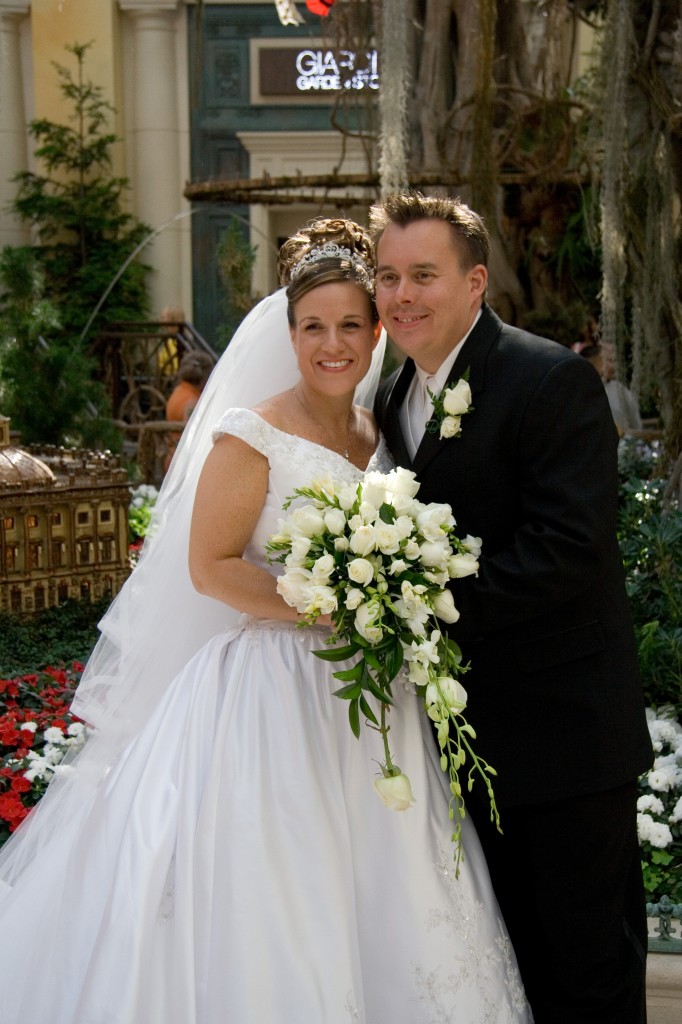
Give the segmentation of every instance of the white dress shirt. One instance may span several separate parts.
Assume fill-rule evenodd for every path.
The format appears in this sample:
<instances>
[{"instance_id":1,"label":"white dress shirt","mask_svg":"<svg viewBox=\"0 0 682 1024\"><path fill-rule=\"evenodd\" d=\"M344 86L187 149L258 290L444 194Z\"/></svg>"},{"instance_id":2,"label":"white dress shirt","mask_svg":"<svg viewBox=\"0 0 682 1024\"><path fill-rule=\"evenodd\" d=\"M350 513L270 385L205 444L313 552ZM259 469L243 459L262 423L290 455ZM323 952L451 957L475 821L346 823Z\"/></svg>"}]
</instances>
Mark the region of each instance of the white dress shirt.
<instances>
[{"instance_id":1,"label":"white dress shirt","mask_svg":"<svg viewBox=\"0 0 682 1024\"><path fill-rule=\"evenodd\" d=\"M433 402L428 393L427 388L436 396L441 392L446 383L457 356L481 315L480 309L469 330L441 364L435 374L430 374L417 365L415 374L408 389L400 410L400 424L411 459L413 459L424 435L426 424L433 414Z\"/></svg>"}]
</instances>

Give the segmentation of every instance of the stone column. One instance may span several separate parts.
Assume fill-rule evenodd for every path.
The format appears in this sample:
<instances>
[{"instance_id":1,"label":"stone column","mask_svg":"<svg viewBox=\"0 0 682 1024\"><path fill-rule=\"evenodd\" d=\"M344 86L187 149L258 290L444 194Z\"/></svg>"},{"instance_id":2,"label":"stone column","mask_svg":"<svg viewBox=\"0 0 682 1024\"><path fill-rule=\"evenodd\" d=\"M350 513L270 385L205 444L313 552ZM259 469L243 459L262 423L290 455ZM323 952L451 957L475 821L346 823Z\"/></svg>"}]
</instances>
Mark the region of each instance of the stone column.
<instances>
[{"instance_id":1,"label":"stone column","mask_svg":"<svg viewBox=\"0 0 682 1024\"><path fill-rule=\"evenodd\" d=\"M27 244L30 240L30 229L6 211L6 206L16 195L16 186L10 180L17 172L28 170L28 150L26 126L26 106L24 98L24 81L29 78L23 74L20 39L20 23L29 13L29 0L0 0L0 246Z\"/></svg>"},{"instance_id":2,"label":"stone column","mask_svg":"<svg viewBox=\"0 0 682 1024\"><path fill-rule=\"evenodd\" d=\"M186 5L175 0L119 0L119 8L130 21L129 49L124 58L127 65L124 80L125 101L132 111L129 143L132 147L131 175L136 215L154 230L163 229L142 253L142 258L154 268L149 279L151 314L154 319L165 305L182 305L187 317L191 317L186 276L183 272L186 261L185 240L189 233L187 216L179 221L173 219L190 208L183 196L185 161L183 156L184 126L180 124L181 90L187 89L187 72L184 63L179 67L177 39L179 10Z\"/></svg>"}]
</instances>

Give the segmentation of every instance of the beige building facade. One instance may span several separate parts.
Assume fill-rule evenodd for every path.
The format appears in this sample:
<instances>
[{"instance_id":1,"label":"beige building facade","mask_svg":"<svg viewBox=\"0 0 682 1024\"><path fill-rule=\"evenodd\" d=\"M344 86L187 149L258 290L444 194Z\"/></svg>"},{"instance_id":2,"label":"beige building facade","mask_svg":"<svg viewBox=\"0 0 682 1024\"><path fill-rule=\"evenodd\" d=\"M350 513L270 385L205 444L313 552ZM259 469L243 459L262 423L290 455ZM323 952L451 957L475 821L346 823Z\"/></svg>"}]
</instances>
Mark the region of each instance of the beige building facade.
<instances>
[{"instance_id":1,"label":"beige building facade","mask_svg":"<svg viewBox=\"0 0 682 1024\"><path fill-rule=\"evenodd\" d=\"M253 30L233 20L235 37L219 39L214 20L231 9L252 12L254 34L265 38L250 54L251 69L242 74L243 109L262 114L264 103L281 104L282 117L267 116L256 130L235 131L245 161L239 172L228 168L226 176L320 174L342 164L346 174L367 171L367 154L358 141L332 130L327 117L319 120L325 97L313 92L280 98L261 97L254 72L258 49L305 36L300 45L319 48L319 19L308 13L303 28L281 27L273 0L206 0L199 11L196 0L0 0L0 246L30 243L30 230L6 211L17 190L11 179L18 171L38 170L25 125L36 117L64 123L70 110L60 91L54 62L75 69L75 58L65 50L67 45L91 43L86 59L85 76L102 88L104 98L116 109L110 127L120 141L114 148L114 173L129 178L130 211L153 230L142 256L152 269L148 282L152 317L171 304L184 310L189 320L206 299L196 285L206 274L202 264L197 268L197 232L204 209L191 207L182 192L192 178L191 121L199 117L189 97L203 73L215 84L233 58L238 36ZM263 294L276 287L275 256L278 241L319 211L304 201L283 207L257 204L236 214L248 222L251 242L259 248L253 275L253 291ZM193 59L192 26L202 37L203 55ZM209 237L198 246L215 250L216 239ZM367 206L345 211L364 218ZM216 123L218 146L226 128ZM194 141L194 163L203 143ZM298 107L298 118L291 122L292 103ZM214 42L220 51L212 64Z\"/></svg>"},{"instance_id":2,"label":"beige building facade","mask_svg":"<svg viewBox=\"0 0 682 1024\"><path fill-rule=\"evenodd\" d=\"M75 58L64 49L67 45L92 43L86 59L85 77L102 88L104 97L116 110L110 129L121 139L114 152L114 173L130 178L130 211L155 232L144 252L144 260L153 268L149 277L150 305L153 312L171 304L192 310L190 209L182 193L189 176L189 117L187 51L187 7L192 5L180 0L0 0L0 246L30 243L30 232L7 212L6 207L17 191L11 177L21 170L37 170L25 125L36 117L64 123L70 111L61 94L53 62L75 68Z\"/></svg>"}]
</instances>

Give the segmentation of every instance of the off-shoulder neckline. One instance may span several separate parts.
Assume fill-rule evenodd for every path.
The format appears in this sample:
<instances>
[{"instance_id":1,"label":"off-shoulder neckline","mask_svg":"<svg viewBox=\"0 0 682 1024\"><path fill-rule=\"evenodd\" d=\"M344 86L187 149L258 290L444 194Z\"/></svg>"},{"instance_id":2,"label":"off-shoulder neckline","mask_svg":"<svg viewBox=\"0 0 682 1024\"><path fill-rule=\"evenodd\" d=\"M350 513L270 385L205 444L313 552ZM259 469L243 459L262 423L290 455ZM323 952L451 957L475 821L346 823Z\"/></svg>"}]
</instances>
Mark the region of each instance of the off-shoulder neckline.
<instances>
[{"instance_id":1,"label":"off-shoulder neckline","mask_svg":"<svg viewBox=\"0 0 682 1024\"><path fill-rule=\"evenodd\" d=\"M234 407L226 412L244 412L254 416L274 432L288 438L305 443L317 449L320 449L334 456L347 466L352 466L359 472L365 473L372 462L377 456L385 442L382 434L380 432L376 447L370 456L364 468L359 466L351 460L347 460L344 456L332 449L299 435L291 433L275 426L265 419L263 416L252 409Z\"/></svg>"}]
</instances>

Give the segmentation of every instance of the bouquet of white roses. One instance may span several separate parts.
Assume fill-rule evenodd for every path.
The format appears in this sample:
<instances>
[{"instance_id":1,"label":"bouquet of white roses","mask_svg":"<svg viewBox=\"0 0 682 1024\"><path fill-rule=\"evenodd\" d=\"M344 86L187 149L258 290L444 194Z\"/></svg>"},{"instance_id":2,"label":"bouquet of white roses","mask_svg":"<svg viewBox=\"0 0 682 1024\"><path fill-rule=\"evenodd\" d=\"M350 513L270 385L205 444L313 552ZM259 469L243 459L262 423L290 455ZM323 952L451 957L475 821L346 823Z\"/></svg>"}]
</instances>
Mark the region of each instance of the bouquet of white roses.
<instances>
[{"instance_id":1,"label":"bouquet of white roses","mask_svg":"<svg viewBox=\"0 0 682 1024\"><path fill-rule=\"evenodd\" d=\"M447 584L450 579L477 573L481 545L478 537L457 538L450 505L422 503L415 498L419 488L413 472L398 468L387 474L370 472L359 483L339 484L331 479L316 480L309 487L296 489L285 505L287 511L296 497L309 502L294 508L267 545L270 560L287 566L276 587L286 602L304 615L303 625L314 623L322 615L331 615L333 626L328 648L313 652L319 657L332 662L360 656L352 667L332 674L344 684L335 694L349 702L349 722L356 737L360 735L361 719L382 734L385 758L375 788L386 805L404 811L413 801L410 783L393 759L388 741L387 711L393 703L390 685L403 667L423 698L425 711L435 724L442 770L448 773L451 793L450 810L457 867L461 858L461 821L465 813L461 772L468 765L466 787L470 790L478 774L487 788L495 821L500 824L490 779L495 770L473 751L474 730L464 717L467 695L458 677L467 671L458 646L439 630L437 619L452 623L460 617ZM379 703L375 709L368 699L370 695Z\"/></svg>"}]
</instances>

